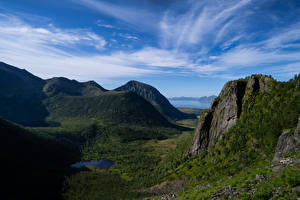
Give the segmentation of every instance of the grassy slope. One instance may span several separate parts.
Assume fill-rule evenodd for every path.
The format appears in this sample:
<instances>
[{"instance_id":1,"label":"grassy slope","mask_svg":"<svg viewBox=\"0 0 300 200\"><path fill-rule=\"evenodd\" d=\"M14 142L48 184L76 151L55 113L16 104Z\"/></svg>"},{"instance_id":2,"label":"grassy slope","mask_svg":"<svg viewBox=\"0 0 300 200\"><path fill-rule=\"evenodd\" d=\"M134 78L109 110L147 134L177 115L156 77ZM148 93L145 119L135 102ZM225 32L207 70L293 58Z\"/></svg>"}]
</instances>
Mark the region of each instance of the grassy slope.
<instances>
[{"instance_id":1,"label":"grassy slope","mask_svg":"<svg viewBox=\"0 0 300 200\"><path fill-rule=\"evenodd\" d=\"M101 121L105 123L125 123L152 126L161 126L172 127L172 125L149 103L141 97L131 92L108 92L100 96L91 97L73 96L68 96L56 95L45 100L45 103L50 112L49 121L55 121L62 122L77 119L83 120L88 119Z\"/></svg>"},{"instance_id":2,"label":"grassy slope","mask_svg":"<svg viewBox=\"0 0 300 200\"><path fill-rule=\"evenodd\" d=\"M194 108L176 108L182 112L190 114L194 114L198 116L202 114L201 113L206 109Z\"/></svg>"}]
</instances>

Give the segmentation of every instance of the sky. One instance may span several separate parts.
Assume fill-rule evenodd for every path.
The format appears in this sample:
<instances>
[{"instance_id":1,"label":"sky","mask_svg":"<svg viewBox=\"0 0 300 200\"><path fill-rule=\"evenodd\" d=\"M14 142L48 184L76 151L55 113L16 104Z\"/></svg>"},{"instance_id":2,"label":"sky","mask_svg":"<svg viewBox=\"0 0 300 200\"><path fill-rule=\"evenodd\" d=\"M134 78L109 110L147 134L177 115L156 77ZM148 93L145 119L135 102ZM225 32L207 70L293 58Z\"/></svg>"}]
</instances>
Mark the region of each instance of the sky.
<instances>
[{"instance_id":1,"label":"sky","mask_svg":"<svg viewBox=\"0 0 300 200\"><path fill-rule=\"evenodd\" d=\"M279 81L287 81L300 71L300 0L153 0L0 0L0 61L22 68L44 79L61 76L80 81L94 80L107 89L113 89L131 80L135 80L147 83L155 87L163 94L168 97L185 96L194 97L214 95L218 95L224 84L229 80L242 78L255 73L271 75Z\"/></svg>"}]
</instances>

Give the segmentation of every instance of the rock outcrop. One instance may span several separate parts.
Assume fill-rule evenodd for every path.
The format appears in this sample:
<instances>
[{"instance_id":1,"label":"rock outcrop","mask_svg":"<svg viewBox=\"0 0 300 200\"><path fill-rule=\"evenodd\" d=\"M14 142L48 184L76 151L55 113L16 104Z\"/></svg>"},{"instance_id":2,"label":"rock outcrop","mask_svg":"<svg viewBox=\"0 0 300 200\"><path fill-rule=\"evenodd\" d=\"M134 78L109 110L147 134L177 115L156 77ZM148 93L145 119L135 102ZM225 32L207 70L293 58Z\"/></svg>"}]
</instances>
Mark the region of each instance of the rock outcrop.
<instances>
[{"instance_id":1,"label":"rock outcrop","mask_svg":"<svg viewBox=\"0 0 300 200\"><path fill-rule=\"evenodd\" d=\"M208 147L214 144L221 138L224 133L234 126L242 113L243 107L246 102L253 102L257 93L260 92L270 92L270 83L273 79L267 76L259 75L253 75L245 79L242 79L226 83L218 97L213 101L209 110L207 111L200 117L193 143L188 152L186 156L192 156L197 155L202 152L206 151Z\"/></svg>"},{"instance_id":2,"label":"rock outcrop","mask_svg":"<svg viewBox=\"0 0 300 200\"><path fill-rule=\"evenodd\" d=\"M289 154L287 153L300 152L300 116L299 118L297 127L295 131L291 130L289 130L283 131L283 132L278 139L278 140L274 156L273 161L277 161L283 159L285 155Z\"/></svg>"}]
</instances>

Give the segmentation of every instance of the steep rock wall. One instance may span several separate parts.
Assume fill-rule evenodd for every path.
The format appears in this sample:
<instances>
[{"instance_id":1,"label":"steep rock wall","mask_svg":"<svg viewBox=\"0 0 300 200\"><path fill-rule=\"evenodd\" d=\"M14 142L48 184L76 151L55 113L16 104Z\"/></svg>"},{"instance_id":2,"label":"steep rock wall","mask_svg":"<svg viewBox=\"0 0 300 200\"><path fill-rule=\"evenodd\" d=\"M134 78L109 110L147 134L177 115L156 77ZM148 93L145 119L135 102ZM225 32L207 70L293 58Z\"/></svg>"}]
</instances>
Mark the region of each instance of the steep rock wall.
<instances>
[{"instance_id":1,"label":"steep rock wall","mask_svg":"<svg viewBox=\"0 0 300 200\"><path fill-rule=\"evenodd\" d=\"M196 130L193 142L187 154L187 157L197 155L202 152L206 151L208 147L214 144L221 138L224 133L234 126L242 113L244 104L247 102L253 102L257 93L260 92L269 92L270 90L269 84L273 79L269 77L261 75L253 75L247 78L229 82L225 84L221 92L217 98L212 102L210 109L203 114L199 120Z\"/></svg>"}]
</instances>

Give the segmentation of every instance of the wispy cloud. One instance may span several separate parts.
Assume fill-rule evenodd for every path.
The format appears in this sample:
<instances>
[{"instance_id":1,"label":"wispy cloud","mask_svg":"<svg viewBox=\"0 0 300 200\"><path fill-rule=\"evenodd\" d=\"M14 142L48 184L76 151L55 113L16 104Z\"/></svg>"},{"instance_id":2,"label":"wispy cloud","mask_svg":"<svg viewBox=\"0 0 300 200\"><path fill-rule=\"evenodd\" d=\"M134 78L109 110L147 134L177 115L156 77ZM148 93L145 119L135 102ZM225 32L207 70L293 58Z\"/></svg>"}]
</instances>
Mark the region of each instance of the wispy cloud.
<instances>
[{"instance_id":1,"label":"wispy cloud","mask_svg":"<svg viewBox=\"0 0 300 200\"><path fill-rule=\"evenodd\" d=\"M155 25L156 20L158 20L157 15L154 13L142 8L136 8L123 5L122 6L113 4L109 2L105 1L91 0L73 0L74 2L98 11L99 12L106 15L110 16L139 28L139 29L146 30L154 30L157 28Z\"/></svg>"},{"instance_id":2,"label":"wispy cloud","mask_svg":"<svg viewBox=\"0 0 300 200\"><path fill-rule=\"evenodd\" d=\"M77 53L75 46L87 43L96 48L98 44L102 48L106 43L104 39L92 32L87 32L84 30L65 30L57 28L53 25L46 27L33 27L15 16L7 15L1 15L0 20L0 60L20 67L24 67L34 73L45 78L49 78L55 76L64 76L81 80L95 79L98 80L117 77L133 77L154 74L171 73L170 68L180 68L193 66L187 55L179 54L174 54L173 52L152 47L146 47L142 49L129 52L119 51L111 52L107 54L102 53L81 55Z\"/></svg>"},{"instance_id":3,"label":"wispy cloud","mask_svg":"<svg viewBox=\"0 0 300 200\"><path fill-rule=\"evenodd\" d=\"M127 33L119 33L118 36L119 36L126 39L131 40L139 40L139 38L135 36L131 35Z\"/></svg>"},{"instance_id":4,"label":"wispy cloud","mask_svg":"<svg viewBox=\"0 0 300 200\"><path fill-rule=\"evenodd\" d=\"M134 26L144 29L151 28L159 32L151 32L152 36L151 40L157 39L157 43L146 43L140 35L134 31L126 33L114 30L113 38L106 38L86 29L62 29L53 25L33 26L17 17L10 15L0 15L0 60L22 67L26 66L27 69L43 77L62 76L84 80L92 79L101 80L118 77L132 77L159 74L172 74L193 75L226 78L238 77L248 71L255 73L260 72L258 66L261 66L273 73L290 73L300 71L299 65L300 61L300 27L299 23L290 24L285 27L277 27L262 33L258 31L249 31L252 27L250 20L252 13L251 6L254 4L258 6L258 0L205 0L201 1L193 0L186 1L182 7L187 9L178 11L172 8L162 16L159 24L153 23L158 20L161 16L148 11L122 5L115 5L106 1L86 0L78 0L81 4ZM98 20L98 26L117 29L114 25ZM82 46L92 47L95 51L90 52L86 51L78 53ZM127 46L132 45L138 43L139 47L132 46L124 50L121 45ZM114 51L107 48L114 43ZM129 40L134 40L130 44Z\"/></svg>"},{"instance_id":5,"label":"wispy cloud","mask_svg":"<svg viewBox=\"0 0 300 200\"><path fill-rule=\"evenodd\" d=\"M226 32L230 29L235 29L236 23L232 23L237 19L235 18L240 18L239 12L240 14L251 2L251 0L220 1L216 0L208 1L209 0L199 1L194 0L189 2L188 10L182 14L178 15L178 12L174 12L174 10L170 10L166 12L163 18L160 23L162 43L164 45L162 46L179 48L183 46L199 45L199 43L206 44L210 42L210 46L216 39L218 43L220 40L224 40L224 36Z\"/></svg>"}]
</instances>

